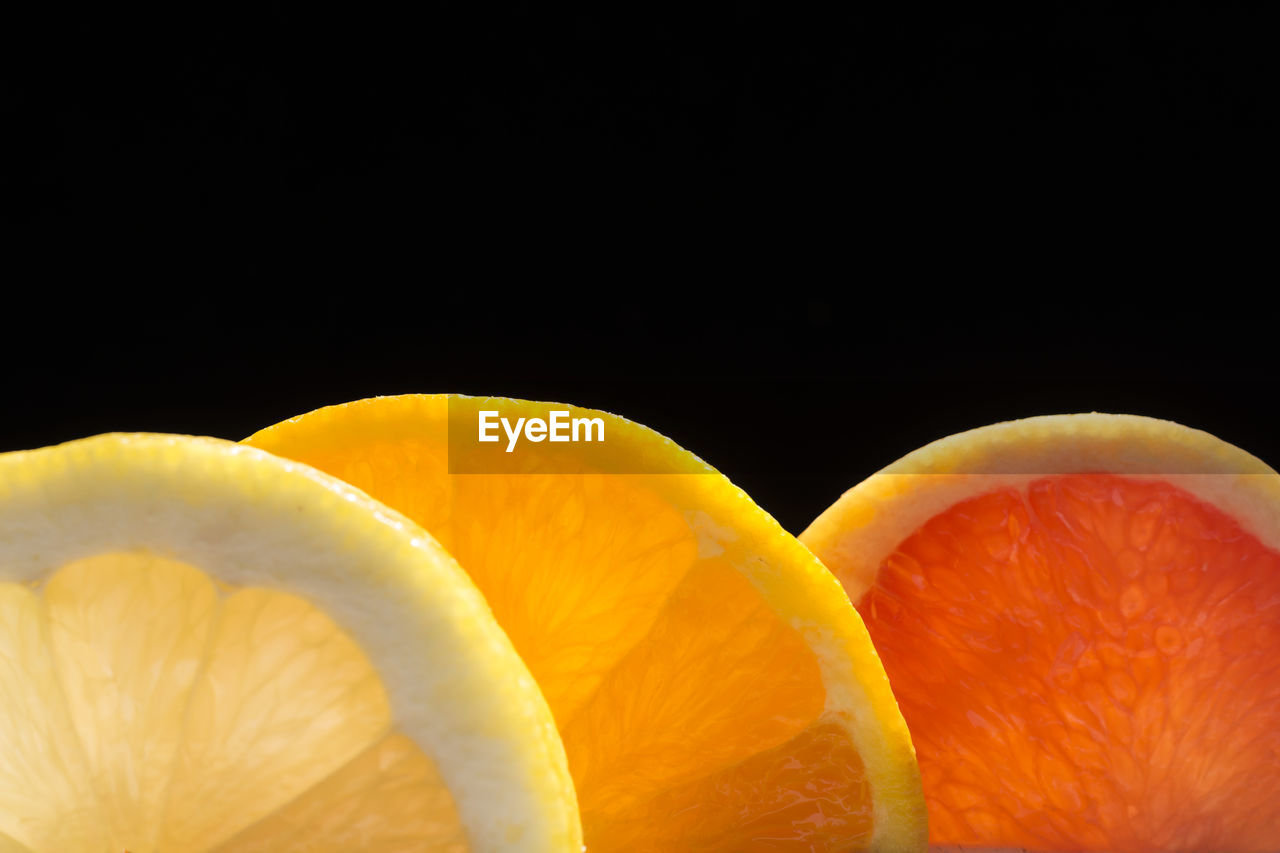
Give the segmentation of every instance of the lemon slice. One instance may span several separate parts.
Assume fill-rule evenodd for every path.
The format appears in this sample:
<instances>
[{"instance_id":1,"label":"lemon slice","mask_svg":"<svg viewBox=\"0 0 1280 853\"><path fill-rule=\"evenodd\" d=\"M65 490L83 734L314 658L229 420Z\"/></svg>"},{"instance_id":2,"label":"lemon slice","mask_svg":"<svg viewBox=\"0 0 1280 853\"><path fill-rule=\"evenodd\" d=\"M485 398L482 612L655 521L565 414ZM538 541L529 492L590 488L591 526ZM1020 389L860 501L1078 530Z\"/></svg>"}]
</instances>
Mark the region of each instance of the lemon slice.
<instances>
[{"instance_id":1,"label":"lemon slice","mask_svg":"<svg viewBox=\"0 0 1280 853\"><path fill-rule=\"evenodd\" d=\"M157 435L105 435L50 448L0 455L0 850L39 853L195 853L199 851L568 851L582 847L572 784L550 711L478 591L445 550L415 523L323 473L254 449L214 439Z\"/></svg>"}]
</instances>

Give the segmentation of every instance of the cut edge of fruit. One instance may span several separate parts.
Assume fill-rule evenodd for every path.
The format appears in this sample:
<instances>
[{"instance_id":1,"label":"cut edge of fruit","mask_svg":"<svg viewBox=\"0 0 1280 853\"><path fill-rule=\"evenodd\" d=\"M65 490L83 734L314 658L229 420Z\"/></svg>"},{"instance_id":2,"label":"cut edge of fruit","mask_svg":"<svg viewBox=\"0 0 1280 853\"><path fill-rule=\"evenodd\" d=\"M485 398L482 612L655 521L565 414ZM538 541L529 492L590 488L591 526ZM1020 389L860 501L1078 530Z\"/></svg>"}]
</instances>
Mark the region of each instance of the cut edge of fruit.
<instances>
[{"instance_id":1,"label":"cut edge of fruit","mask_svg":"<svg viewBox=\"0 0 1280 853\"><path fill-rule=\"evenodd\" d=\"M228 583L284 590L307 598L354 638L379 673L391 699L394 725L424 749L440 768L476 850L579 850L581 841L572 784L551 713L506 636L497 627L479 591L445 551L415 523L335 478L260 450L212 438L116 432L42 449L0 454L0 581L35 582L77 559L103 552L142 551L189 563ZM362 584L381 589L381 596L348 596L352 565L359 566ZM433 658L407 670L398 647L428 648ZM476 775L465 772L479 755L483 766L502 769ZM495 802L501 802L502 820L493 820ZM439 599L439 588L451 591L447 602ZM198 464L201 477L189 476Z\"/></svg>"},{"instance_id":2,"label":"cut edge of fruit","mask_svg":"<svg viewBox=\"0 0 1280 853\"><path fill-rule=\"evenodd\" d=\"M881 561L925 522L966 498L1008 487L1021 487L1043 476L1082 473L1109 473L1171 482L1238 519L1242 526L1270 547L1280 548L1280 475L1256 457L1206 432L1169 421L1141 416L1091 413L1034 417L982 427L941 439L908 454L847 491L804 530L799 537L838 576L854 602L874 583Z\"/></svg>"},{"instance_id":3,"label":"cut edge of fruit","mask_svg":"<svg viewBox=\"0 0 1280 853\"><path fill-rule=\"evenodd\" d=\"M367 408L387 432L382 437L412 436L424 419L439 418L451 397L466 400L470 405L491 404L506 414L544 414L549 407L569 408L575 417L603 417L616 450L652 458L676 452L688 458L677 468L697 474L640 474L662 495L682 510L698 536L739 557L733 562L776 613L803 637L817 658L827 694L824 713L811 724L835 723L847 732L862 760L872 794L873 820L872 850L895 851L925 850L927 842L927 816L919 771L910 737L866 628L836 578L800 543L738 487L690 451L648 427L607 412L559 404L505 398L439 394L412 394L361 400L324 407L267 428L245 440L270 446L272 431L301 420L331 420L354 408ZM310 438L324 432L314 428Z\"/></svg>"},{"instance_id":4,"label":"cut edge of fruit","mask_svg":"<svg viewBox=\"0 0 1280 853\"><path fill-rule=\"evenodd\" d=\"M801 634L818 659L827 695L824 713L813 725L833 722L846 729L866 768L872 791L874 822L871 849L891 851L924 850L927 839L927 817L915 751L880 661L861 618L836 579L814 555L725 477L701 478L692 488L702 493L698 501L749 518L737 528L751 531L750 535L733 543L733 550L750 555L735 562L778 615ZM862 733L877 733L876 737L858 736ZM849 678L850 664L857 676Z\"/></svg>"}]
</instances>

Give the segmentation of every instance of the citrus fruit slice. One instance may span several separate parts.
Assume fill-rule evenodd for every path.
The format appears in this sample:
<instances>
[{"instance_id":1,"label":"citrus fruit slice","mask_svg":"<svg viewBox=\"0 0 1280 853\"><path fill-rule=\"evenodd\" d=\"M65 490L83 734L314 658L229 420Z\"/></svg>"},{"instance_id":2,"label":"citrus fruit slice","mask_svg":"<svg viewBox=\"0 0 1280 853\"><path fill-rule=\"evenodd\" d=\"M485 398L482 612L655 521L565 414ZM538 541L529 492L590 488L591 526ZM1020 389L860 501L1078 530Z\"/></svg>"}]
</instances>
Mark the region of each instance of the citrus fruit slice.
<instances>
[{"instance_id":1,"label":"citrus fruit slice","mask_svg":"<svg viewBox=\"0 0 1280 853\"><path fill-rule=\"evenodd\" d=\"M1160 851L1251 851L1280 849L1280 667L1274 662L1280 622L1280 476L1254 457L1201 431L1145 417L1092 414L1033 418L966 432L928 445L855 486L815 521L800 537L843 581L871 632L919 751L934 843L1044 850Z\"/></svg>"},{"instance_id":2,"label":"citrus fruit slice","mask_svg":"<svg viewBox=\"0 0 1280 853\"><path fill-rule=\"evenodd\" d=\"M0 455L0 849L22 853L397 851L571 851L581 847L572 787L550 711L473 584L437 542L409 520L323 473L231 442L179 436L106 435L49 448Z\"/></svg>"},{"instance_id":3,"label":"citrus fruit slice","mask_svg":"<svg viewBox=\"0 0 1280 853\"><path fill-rule=\"evenodd\" d=\"M576 786L589 851L915 850L926 845L923 801L910 740L866 632L838 583L806 549L713 468L647 428L602 412L506 399L414 395L370 399L315 411L256 433L247 442L337 475L417 520L446 545L479 586L544 692L558 723ZM485 411L491 426L504 419L500 442L480 443L478 426ZM562 411L563 443L528 424L553 424ZM597 430L573 440L567 424L578 421ZM514 447L507 434L524 435Z\"/></svg>"}]
</instances>

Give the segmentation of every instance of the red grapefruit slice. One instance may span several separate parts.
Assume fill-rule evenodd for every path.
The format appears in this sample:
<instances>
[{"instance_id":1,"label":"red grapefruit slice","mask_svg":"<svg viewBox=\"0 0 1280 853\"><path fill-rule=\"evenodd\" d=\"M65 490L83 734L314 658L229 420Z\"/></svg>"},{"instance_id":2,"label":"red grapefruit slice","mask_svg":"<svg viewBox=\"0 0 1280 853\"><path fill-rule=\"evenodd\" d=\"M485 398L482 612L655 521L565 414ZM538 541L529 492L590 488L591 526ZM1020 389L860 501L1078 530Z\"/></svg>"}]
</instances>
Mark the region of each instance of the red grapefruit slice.
<instances>
[{"instance_id":1,"label":"red grapefruit slice","mask_svg":"<svg viewBox=\"0 0 1280 853\"><path fill-rule=\"evenodd\" d=\"M842 581L871 632L918 750L934 844L1047 851L1260 851L1280 848L1280 545L1280 476L1256 458L1201 431L1144 417L1090 414L1033 418L961 433L916 451L847 492L800 536Z\"/></svg>"}]
</instances>

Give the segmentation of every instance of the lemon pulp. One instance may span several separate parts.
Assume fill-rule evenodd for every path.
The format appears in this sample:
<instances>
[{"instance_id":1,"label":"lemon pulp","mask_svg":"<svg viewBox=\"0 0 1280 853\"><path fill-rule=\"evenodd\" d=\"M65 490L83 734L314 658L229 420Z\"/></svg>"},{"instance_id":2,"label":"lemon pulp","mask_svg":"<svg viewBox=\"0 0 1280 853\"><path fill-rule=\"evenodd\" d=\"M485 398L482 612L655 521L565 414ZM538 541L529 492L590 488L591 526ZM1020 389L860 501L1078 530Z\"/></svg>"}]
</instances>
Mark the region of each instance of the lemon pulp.
<instances>
[{"instance_id":1,"label":"lemon pulp","mask_svg":"<svg viewBox=\"0 0 1280 853\"><path fill-rule=\"evenodd\" d=\"M41 584L0 583L0 743L0 836L14 849L73 851L338 850L357 840L369 851L400 849L408 842L434 850L464 850L465 836L449 793L428 756L394 728L385 687L359 646L318 608L294 594L269 589L220 585L190 564L140 553L107 553L69 562ZM375 837L366 836L368 826L381 826Z\"/></svg>"}]
</instances>

